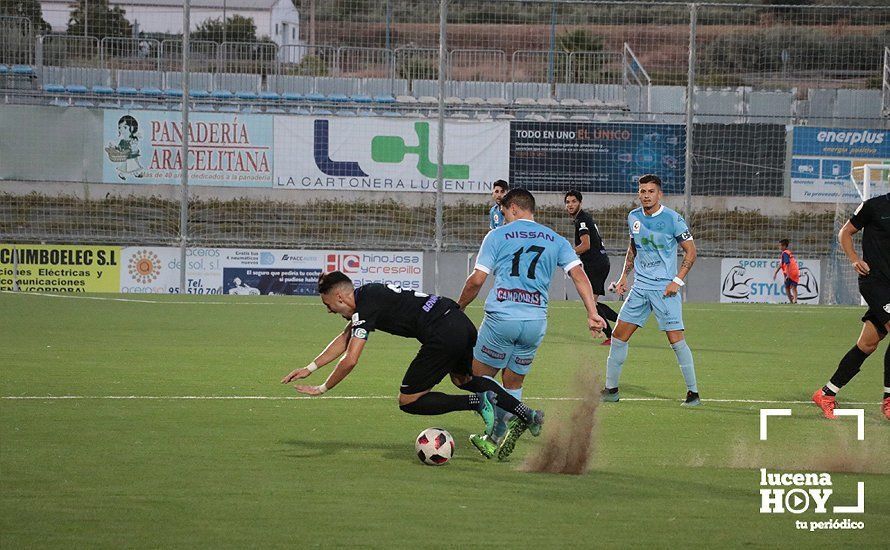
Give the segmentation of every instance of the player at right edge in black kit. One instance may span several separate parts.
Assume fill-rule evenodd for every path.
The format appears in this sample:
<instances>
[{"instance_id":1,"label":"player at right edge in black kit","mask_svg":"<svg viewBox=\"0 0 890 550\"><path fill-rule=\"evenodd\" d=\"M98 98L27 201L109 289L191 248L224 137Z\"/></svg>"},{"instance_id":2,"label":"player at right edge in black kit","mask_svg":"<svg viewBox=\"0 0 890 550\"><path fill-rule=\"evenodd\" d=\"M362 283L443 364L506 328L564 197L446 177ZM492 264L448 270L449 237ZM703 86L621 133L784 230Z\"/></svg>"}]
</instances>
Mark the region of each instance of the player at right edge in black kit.
<instances>
[{"instance_id":1,"label":"player at right edge in black kit","mask_svg":"<svg viewBox=\"0 0 890 550\"><path fill-rule=\"evenodd\" d=\"M581 208L582 202L582 194L576 190L571 190L565 193L564 199L566 210L573 219L574 223L574 242L575 250L591 283L594 295L602 297L605 293L605 287L610 269L610 262L602 241L598 228L590 214ZM611 307L597 301L597 313L606 321L603 332L606 339L601 345L607 346L611 344L612 329L608 321L617 322L618 314Z\"/></svg>"},{"instance_id":2,"label":"player at right edge in black kit","mask_svg":"<svg viewBox=\"0 0 890 550\"><path fill-rule=\"evenodd\" d=\"M815 392L812 399L821 409L826 418L832 419L836 417L834 410L837 405L835 395L859 372L864 360L873 353L890 330L890 193L865 200L839 232L838 239L846 255L859 276L858 281L859 291L869 307L862 319L863 324L858 341L841 360L837 369L825 386ZM882 413L890 421L890 346L885 350ZM852 235L863 230L862 244L863 258L858 257L853 244Z\"/></svg>"}]
</instances>

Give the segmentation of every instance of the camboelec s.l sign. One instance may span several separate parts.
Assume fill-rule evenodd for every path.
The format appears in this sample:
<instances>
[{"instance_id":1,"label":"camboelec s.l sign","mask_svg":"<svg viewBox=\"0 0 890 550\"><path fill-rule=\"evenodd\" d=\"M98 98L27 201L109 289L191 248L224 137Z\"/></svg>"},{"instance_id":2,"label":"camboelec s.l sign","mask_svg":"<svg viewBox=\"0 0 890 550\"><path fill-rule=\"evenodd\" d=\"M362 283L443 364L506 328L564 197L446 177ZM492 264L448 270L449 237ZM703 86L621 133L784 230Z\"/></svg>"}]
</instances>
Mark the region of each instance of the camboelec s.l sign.
<instances>
[{"instance_id":1,"label":"camboelec s.l sign","mask_svg":"<svg viewBox=\"0 0 890 550\"><path fill-rule=\"evenodd\" d=\"M274 122L275 147L277 151L274 183L275 187L285 189L334 189L409 192L436 191L438 126L436 121L375 119L373 124L353 118L335 117L324 118L276 116ZM443 178L445 192L489 192L494 181L507 178L509 171L509 124L505 122L446 122Z\"/></svg>"},{"instance_id":2,"label":"camboelec s.l sign","mask_svg":"<svg viewBox=\"0 0 890 550\"><path fill-rule=\"evenodd\" d=\"M780 269L774 279L774 274L779 264L779 256L775 258L726 258L721 260L720 303L788 303L784 285L784 277ZM821 273L819 260L798 259L799 270L798 293L798 302L802 304L818 304L820 300L820 291Z\"/></svg>"},{"instance_id":3,"label":"camboelec s.l sign","mask_svg":"<svg viewBox=\"0 0 890 550\"><path fill-rule=\"evenodd\" d=\"M868 164L890 164L890 131L878 129L855 129L804 127L793 127L793 136L791 174L791 200L797 202L837 202L856 203L862 201L851 181L851 175L862 181L862 167Z\"/></svg>"}]
</instances>

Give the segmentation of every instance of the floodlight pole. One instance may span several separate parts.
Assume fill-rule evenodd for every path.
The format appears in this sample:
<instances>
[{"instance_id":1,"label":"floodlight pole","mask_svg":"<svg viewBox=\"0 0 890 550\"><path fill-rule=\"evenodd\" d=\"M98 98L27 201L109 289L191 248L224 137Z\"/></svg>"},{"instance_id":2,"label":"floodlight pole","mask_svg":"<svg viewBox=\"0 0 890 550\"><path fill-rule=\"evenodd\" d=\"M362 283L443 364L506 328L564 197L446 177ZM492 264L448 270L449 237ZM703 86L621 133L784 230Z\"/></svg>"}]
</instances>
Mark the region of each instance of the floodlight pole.
<instances>
[{"instance_id":1,"label":"floodlight pole","mask_svg":"<svg viewBox=\"0 0 890 550\"><path fill-rule=\"evenodd\" d=\"M181 158L181 191L180 214L180 271L179 292L184 295L187 291L187 262L186 258L187 244L188 196L188 190L189 114L189 69L188 65L189 57L190 17L190 0L184 0L183 19L182 62L182 127Z\"/></svg>"},{"instance_id":2,"label":"floodlight pole","mask_svg":"<svg viewBox=\"0 0 890 550\"><path fill-rule=\"evenodd\" d=\"M434 290L435 294L440 294L440 260L443 242L444 180L444 169L445 115L444 103L445 93L445 82L446 56L447 52L446 41L447 0L440 0L439 44L438 92L437 165L435 215L435 273Z\"/></svg>"}]
</instances>

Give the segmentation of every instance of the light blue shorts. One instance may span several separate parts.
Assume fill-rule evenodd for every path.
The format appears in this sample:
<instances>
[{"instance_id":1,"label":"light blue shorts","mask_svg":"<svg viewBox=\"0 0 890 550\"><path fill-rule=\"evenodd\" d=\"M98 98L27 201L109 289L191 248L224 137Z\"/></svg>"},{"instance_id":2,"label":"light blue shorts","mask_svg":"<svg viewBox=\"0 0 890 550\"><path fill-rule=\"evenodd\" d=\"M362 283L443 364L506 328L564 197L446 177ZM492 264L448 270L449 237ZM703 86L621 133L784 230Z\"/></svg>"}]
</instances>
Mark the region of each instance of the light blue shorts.
<instances>
[{"instance_id":1,"label":"light blue shorts","mask_svg":"<svg viewBox=\"0 0 890 550\"><path fill-rule=\"evenodd\" d=\"M660 330L666 331L685 330L682 318L682 300L679 294L665 298L663 290L644 290L632 288L619 313L618 319L642 327L650 315L654 311Z\"/></svg>"},{"instance_id":2,"label":"light blue shorts","mask_svg":"<svg viewBox=\"0 0 890 550\"><path fill-rule=\"evenodd\" d=\"M473 355L476 360L499 370L505 367L518 374L523 375L527 374L546 332L547 320L520 320L498 319L486 315L479 330L476 346L473 351Z\"/></svg>"}]
</instances>

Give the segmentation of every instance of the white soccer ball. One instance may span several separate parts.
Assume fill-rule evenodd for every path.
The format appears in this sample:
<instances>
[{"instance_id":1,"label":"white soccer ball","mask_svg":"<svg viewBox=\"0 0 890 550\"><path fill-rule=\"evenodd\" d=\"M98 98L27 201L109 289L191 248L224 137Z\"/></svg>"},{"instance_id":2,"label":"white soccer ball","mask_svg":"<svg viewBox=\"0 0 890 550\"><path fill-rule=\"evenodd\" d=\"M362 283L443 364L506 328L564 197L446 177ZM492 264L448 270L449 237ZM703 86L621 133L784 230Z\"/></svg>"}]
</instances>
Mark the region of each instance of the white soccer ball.
<instances>
[{"instance_id":1,"label":"white soccer ball","mask_svg":"<svg viewBox=\"0 0 890 550\"><path fill-rule=\"evenodd\" d=\"M416 440L415 448L417 456L424 464L436 466L442 465L449 461L453 454L454 450L454 440L449 432L441 428L432 427L426 429L419 434Z\"/></svg>"}]
</instances>

